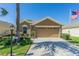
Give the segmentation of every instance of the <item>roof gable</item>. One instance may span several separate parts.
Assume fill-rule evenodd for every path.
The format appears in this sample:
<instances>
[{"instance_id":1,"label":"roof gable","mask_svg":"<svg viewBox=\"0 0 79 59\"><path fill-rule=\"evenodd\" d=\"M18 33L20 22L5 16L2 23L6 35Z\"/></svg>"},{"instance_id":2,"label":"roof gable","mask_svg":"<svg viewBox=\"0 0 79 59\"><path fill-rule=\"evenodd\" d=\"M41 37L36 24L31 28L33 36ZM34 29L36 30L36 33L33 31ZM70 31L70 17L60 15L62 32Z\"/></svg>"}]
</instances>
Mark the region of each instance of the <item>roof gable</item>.
<instances>
[{"instance_id":1,"label":"roof gable","mask_svg":"<svg viewBox=\"0 0 79 59\"><path fill-rule=\"evenodd\" d=\"M27 19L28 20L24 20L19 23L21 23L25 22L28 23L32 23L32 21Z\"/></svg>"},{"instance_id":2,"label":"roof gable","mask_svg":"<svg viewBox=\"0 0 79 59\"><path fill-rule=\"evenodd\" d=\"M63 25L61 23L57 21L50 17L45 17L47 18L44 18L41 20L33 24L34 25L38 24L47 20L48 20L55 23L59 25Z\"/></svg>"}]
</instances>

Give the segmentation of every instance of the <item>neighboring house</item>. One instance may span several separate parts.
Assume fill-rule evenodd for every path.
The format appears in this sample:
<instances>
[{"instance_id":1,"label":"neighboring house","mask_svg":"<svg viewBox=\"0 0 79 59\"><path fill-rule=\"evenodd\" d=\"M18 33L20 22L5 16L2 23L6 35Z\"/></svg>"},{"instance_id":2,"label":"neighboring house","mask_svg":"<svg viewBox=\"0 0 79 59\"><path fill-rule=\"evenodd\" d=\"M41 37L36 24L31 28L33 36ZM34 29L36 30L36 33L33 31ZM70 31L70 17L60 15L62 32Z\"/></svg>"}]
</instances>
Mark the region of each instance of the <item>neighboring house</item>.
<instances>
[{"instance_id":1,"label":"neighboring house","mask_svg":"<svg viewBox=\"0 0 79 59\"><path fill-rule=\"evenodd\" d=\"M63 26L62 33L66 33L72 35L70 36L74 36L79 37L79 24L75 25L71 25Z\"/></svg>"},{"instance_id":2,"label":"neighboring house","mask_svg":"<svg viewBox=\"0 0 79 59\"><path fill-rule=\"evenodd\" d=\"M0 22L0 36L10 34L10 30L9 32L10 29L10 26L11 24L7 22L1 21Z\"/></svg>"},{"instance_id":3,"label":"neighboring house","mask_svg":"<svg viewBox=\"0 0 79 59\"><path fill-rule=\"evenodd\" d=\"M26 36L32 37L36 37L34 38L41 37L53 37L57 38L61 37L62 31L62 24L57 21L56 20L49 17L47 17L39 21L38 20L36 21L31 21L25 20L21 21L20 26L20 31L26 33L28 35Z\"/></svg>"}]
</instances>

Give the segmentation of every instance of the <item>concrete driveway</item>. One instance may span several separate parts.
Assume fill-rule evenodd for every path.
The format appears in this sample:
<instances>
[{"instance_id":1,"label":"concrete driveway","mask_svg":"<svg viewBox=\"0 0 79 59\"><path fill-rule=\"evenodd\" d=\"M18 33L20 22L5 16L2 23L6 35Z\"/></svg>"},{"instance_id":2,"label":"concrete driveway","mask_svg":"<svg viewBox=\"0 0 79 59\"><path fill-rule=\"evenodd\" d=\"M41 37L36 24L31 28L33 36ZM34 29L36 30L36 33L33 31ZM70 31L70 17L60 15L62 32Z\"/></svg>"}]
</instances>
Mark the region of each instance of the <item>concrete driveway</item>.
<instances>
[{"instance_id":1,"label":"concrete driveway","mask_svg":"<svg viewBox=\"0 0 79 59\"><path fill-rule=\"evenodd\" d=\"M79 56L79 47L75 46L63 39L59 38L39 38L35 39L31 39L35 42L34 43L31 47L26 55L29 56L27 55L32 56Z\"/></svg>"}]
</instances>

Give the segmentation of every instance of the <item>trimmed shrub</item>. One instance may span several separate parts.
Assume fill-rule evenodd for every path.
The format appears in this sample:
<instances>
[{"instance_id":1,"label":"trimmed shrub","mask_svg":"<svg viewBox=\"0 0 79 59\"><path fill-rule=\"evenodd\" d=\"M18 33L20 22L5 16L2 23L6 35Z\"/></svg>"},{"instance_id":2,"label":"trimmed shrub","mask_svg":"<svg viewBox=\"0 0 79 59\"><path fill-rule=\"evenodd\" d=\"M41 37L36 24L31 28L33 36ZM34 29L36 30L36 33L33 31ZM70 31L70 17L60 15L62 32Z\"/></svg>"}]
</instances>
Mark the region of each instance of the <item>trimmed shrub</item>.
<instances>
[{"instance_id":1,"label":"trimmed shrub","mask_svg":"<svg viewBox=\"0 0 79 59\"><path fill-rule=\"evenodd\" d=\"M12 40L9 39L7 40L5 40L3 44L5 46L10 46L11 43L9 42Z\"/></svg>"},{"instance_id":2,"label":"trimmed shrub","mask_svg":"<svg viewBox=\"0 0 79 59\"><path fill-rule=\"evenodd\" d=\"M31 39L30 38L22 37L24 36L20 37L20 39L18 43L20 45L24 45L22 46L26 45L31 44L33 43ZM0 45L9 46L11 45L11 37L10 36L6 36L5 38L4 36L0 42ZM18 42L14 39L15 40L12 40L13 45L16 45L14 44ZM16 41L16 42L15 43L15 41Z\"/></svg>"},{"instance_id":3,"label":"trimmed shrub","mask_svg":"<svg viewBox=\"0 0 79 59\"><path fill-rule=\"evenodd\" d=\"M22 36L22 38L20 38L19 44L21 45L25 45L32 44L33 43L31 39L29 38L25 38L25 40Z\"/></svg>"},{"instance_id":4,"label":"trimmed shrub","mask_svg":"<svg viewBox=\"0 0 79 59\"><path fill-rule=\"evenodd\" d=\"M0 41L0 45L3 45L5 43L2 41Z\"/></svg>"},{"instance_id":5,"label":"trimmed shrub","mask_svg":"<svg viewBox=\"0 0 79 59\"><path fill-rule=\"evenodd\" d=\"M79 43L78 41L70 41L68 42L75 43Z\"/></svg>"},{"instance_id":6,"label":"trimmed shrub","mask_svg":"<svg viewBox=\"0 0 79 59\"><path fill-rule=\"evenodd\" d=\"M34 42L29 38L24 39L26 40L26 44L32 44Z\"/></svg>"},{"instance_id":7,"label":"trimmed shrub","mask_svg":"<svg viewBox=\"0 0 79 59\"><path fill-rule=\"evenodd\" d=\"M6 36L1 38L3 39L0 41L0 45L9 46L10 46L11 42L11 40L10 36Z\"/></svg>"},{"instance_id":8,"label":"trimmed shrub","mask_svg":"<svg viewBox=\"0 0 79 59\"><path fill-rule=\"evenodd\" d=\"M70 40L70 35L68 34L62 34L62 38L67 39L65 40Z\"/></svg>"},{"instance_id":9,"label":"trimmed shrub","mask_svg":"<svg viewBox=\"0 0 79 59\"><path fill-rule=\"evenodd\" d=\"M2 39L4 40L0 41L0 45L9 46L10 44L10 38L4 38Z\"/></svg>"},{"instance_id":10,"label":"trimmed shrub","mask_svg":"<svg viewBox=\"0 0 79 59\"><path fill-rule=\"evenodd\" d=\"M24 40L20 40L19 44L23 46L26 45L26 41L23 39Z\"/></svg>"}]
</instances>

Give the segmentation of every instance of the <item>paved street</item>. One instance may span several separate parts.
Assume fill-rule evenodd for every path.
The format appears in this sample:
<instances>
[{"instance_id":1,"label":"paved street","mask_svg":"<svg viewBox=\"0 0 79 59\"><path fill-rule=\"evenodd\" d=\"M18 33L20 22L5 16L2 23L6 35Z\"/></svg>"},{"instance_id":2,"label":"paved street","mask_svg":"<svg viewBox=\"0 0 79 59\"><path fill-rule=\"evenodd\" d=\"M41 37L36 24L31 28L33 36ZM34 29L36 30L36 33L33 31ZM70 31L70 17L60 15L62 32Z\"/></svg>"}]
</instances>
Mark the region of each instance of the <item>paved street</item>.
<instances>
[{"instance_id":1,"label":"paved street","mask_svg":"<svg viewBox=\"0 0 79 59\"><path fill-rule=\"evenodd\" d=\"M31 56L79 56L79 47L75 46L64 40L60 38L59 39L57 38L36 38L38 39L33 39L34 43L31 47L27 54L28 57L28 55Z\"/></svg>"}]
</instances>

